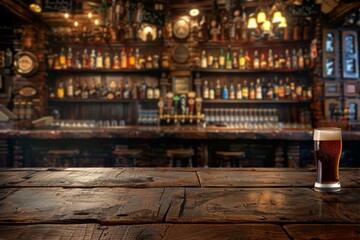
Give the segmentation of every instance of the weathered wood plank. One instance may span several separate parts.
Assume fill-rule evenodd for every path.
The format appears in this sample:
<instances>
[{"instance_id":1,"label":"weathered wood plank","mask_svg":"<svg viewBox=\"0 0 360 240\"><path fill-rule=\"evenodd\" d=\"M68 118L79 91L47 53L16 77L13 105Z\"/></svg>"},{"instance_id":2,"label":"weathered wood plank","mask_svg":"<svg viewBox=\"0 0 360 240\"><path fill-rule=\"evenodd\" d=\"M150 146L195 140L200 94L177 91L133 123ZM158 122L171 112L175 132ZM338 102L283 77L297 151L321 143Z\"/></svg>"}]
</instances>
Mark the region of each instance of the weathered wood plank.
<instances>
[{"instance_id":1,"label":"weathered wood plank","mask_svg":"<svg viewBox=\"0 0 360 240\"><path fill-rule=\"evenodd\" d=\"M336 240L341 240L360 239L360 224L305 224L307 225L301 224L293 224L291 225L285 225L284 228L288 233L291 238L298 240L313 240L317 239Z\"/></svg>"},{"instance_id":2,"label":"weathered wood plank","mask_svg":"<svg viewBox=\"0 0 360 240\"><path fill-rule=\"evenodd\" d=\"M38 224L34 225L24 225L8 226L0 225L0 239L3 240L13 239L22 240L30 240L28 239L37 240L84 240L82 239L96 240L100 239L101 235L106 227L101 226L96 224L63 224L59 225L47 224Z\"/></svg>"},{"instance_id":3,"label":"weathered wood plank","mask_svg":"<svg viewBox=\"0 0 360 240\"><path fill-rule=\"evenodd\" d=\"M59 225L53 224L38 224L34 225L24 225L8 226L0 225L0 229L1 239L8 239L27 240L31 237L37 239L55 240L62 239L60 240L86 239L95 240L100 239L104 240L111 239L124 239L128 240L137 239L167 240L198 239L240 239L265 239L263 240L272 239L283 240L288 239L285 233L280 226L269 224L213 224L209 225L205 224L183 224L179 225L171 224L154 224L132 225L110 226L103 226L96 224L63 224Z\"/></svg>"},{"instance_id":4,"label":"weathered wood plank","mask_svg":"<svg viewBox=\"0 0 360 240\"><path fill-rule=\"evenodd\" d=\"M0 202L0 223L67 223L71 222L80 223L90 223L99 222L105 224L130 223L153 223L162 222L166 215L172 200L183 196L183 188L174 189L170 188L152 188L144 189L122 188L70 188L66 189L62 188L19 188ZM0 193L0 200L3 194ZM7 189L9 192L13 189Z\"/></svg>"},{"instance_id":5,"label":"weathered wood plank","mask_svg":"<svg viewBox=\"0 0 360 240\"><path fill-rule=\"evenodd\" d=\"M20 184L26 180L27 179L34 175L38 171L0 171L0 186L9 186L13 185Z\"/></svg>"},{"instance_id":6,"label":"weathered wood plank","mask_svg":"<svg viewBox=\"0 0 360 240\"><path fill-rule=\"evenodd\" d=\"M317 193L320 197L322 199L331 206L335 209L336 209L353 222L355 223L359 223L360 221L360 188L342 188L339 192L331 193ZM359 230L360 232L360 227Z\"/></svg>"},{"instance_id":7,"label":"weathered wood plank","mask_svg":"<svg viewBox=\"0 0 360 240\"><path fill-rule=\"evenodd\" d=\"M244 171L240 170L236 171L228 171L224 169L220 171L215 171L200 170L197 172L199 177L201 186L204 187L313 187L316 177L316 172L299 172L282 171L284 172L276 171L271 171L267 172L259 171ZM340 178L342 187L360 187L360 173L358 169L347 169L340 171Z\"/></svg>"},{"instance_id":8,"label":"weathered wood plank","mask_svg":"<svg viewBox=\"0 0 360 240\"><path fill-rule=\"evenodd\" d=\"M270 222L274 223L291 222L305 223L310 222L350 222L350 220L340 213L338 209L333 208L319 198L313 190L304 188L254 188L250 189L234 188L186 188L184 195L184 201L178 205L173 202L166 218L166 222L204 223L237 222Z\"/></svg>"},{"instance_id":9,"label":"weathered wood plank","mask_svg":"<svg viewBox=\"0 0 360 240\"><path fill-rule=\"evenodd\" d=\"M4 186L19 187L99 187L134 187L138 188L161 187L199 187L199 182L195 172L185 171L162 171L150 169L124 168L115 169L113 168L93 168L85 170L81 168L73 168L71 169L54 169L47 171L42 171L38 172L25 181L17 182L8 182L6 178Z\"/></svg>"}]
</instances>

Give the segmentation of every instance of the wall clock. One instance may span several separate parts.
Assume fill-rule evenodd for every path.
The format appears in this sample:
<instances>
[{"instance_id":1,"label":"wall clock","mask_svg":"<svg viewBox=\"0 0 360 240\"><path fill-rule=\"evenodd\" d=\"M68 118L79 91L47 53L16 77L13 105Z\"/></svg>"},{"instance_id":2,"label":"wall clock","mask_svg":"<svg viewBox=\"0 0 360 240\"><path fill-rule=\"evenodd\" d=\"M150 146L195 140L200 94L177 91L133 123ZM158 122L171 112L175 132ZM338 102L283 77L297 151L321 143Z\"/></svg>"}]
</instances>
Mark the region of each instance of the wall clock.
<instances>
[{"instance_id":1,"label":"wall clock","mask_svg":"<svg viewBox=\"0 0 360 240\"><path fill-rule=\"evenodd\" d=\"M173 30L174 36L180 39L186 39L184 38L188 37L190 29L189 28L189 23L186 21L182 19L178 19L174 24Z\"/></svg>"},{"instance_id":2,"label":"wall clock","mask_svg":"<svg viewBox=\"0 0 360 240\"><path fill-rule=\"evenodd\" d=\"M36 56L33 54L29 52L18 52L14 57L14 68L17 73L21 75L28 76L34 74L37 70L39 64Z\"/></svg>"}]
</instances>

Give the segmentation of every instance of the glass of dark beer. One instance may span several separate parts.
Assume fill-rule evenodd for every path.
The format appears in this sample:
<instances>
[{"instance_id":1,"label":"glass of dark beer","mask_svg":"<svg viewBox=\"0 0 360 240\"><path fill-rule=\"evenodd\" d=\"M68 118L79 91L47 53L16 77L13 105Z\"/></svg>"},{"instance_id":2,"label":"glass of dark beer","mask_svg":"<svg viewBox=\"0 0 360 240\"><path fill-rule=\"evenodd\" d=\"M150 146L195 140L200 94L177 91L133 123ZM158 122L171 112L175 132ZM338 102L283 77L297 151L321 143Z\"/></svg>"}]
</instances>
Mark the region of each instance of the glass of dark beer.
<instances>
[{"instance_id":1,"label":"glass of dark beer","mask_svg":"<svg viewBox=\"0 0 360 240\"><path fill-rule=\"evenodd\" d=\"M329 192L339 191L341 187L339 179L339 166L340 158L342 150L342 136L340 128L315 128L314 131L314 148L316 164L316 168L317 176L314 188L316 191Z\"/></svg>"}]
</instances>

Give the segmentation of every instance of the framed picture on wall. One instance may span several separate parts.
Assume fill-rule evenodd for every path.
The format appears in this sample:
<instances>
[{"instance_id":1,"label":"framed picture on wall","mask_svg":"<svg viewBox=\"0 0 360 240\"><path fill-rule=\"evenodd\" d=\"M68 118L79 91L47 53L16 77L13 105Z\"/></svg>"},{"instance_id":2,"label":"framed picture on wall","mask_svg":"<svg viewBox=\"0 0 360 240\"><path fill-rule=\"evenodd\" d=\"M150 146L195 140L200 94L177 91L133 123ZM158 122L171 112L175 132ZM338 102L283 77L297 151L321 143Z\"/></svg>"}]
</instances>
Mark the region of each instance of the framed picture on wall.
<instances>
[{"instance_id":1,"label":"framed picture on wall","mask_svg":"<svg viewBox=\"0 0 360 240\"><path fill-rule=\"evenodd\" d=\"M359 85L358 81L352 80L354 81L348 80L344 82L343 85L344 96L349 97L355 97L359 96Z\"/></svg>"},{"instance_id":2,"label":"framed picture on wall","mask_svg":"<svg viewBox=\"0 0 360 240\"><path fill-rule=\"evenodd\" d=\"M327 97L336 97L340 96L341 92L341 84L338 82L330 82L326 81L324 87L324 96Z\"/></svg>"},{"instance_id":3,"label":"framed picture on wall","mask_svg":"<svg viewBox=\"0 0 360 240\"><path fill-rule=\"evenodd\" d=\"M188 93L191 89L190 90L191 82L191 77L189 76L174 76L173 79L172 83L173 89L173 93L175 94L179 94Z\"/></svg>"},{"instance_id":4,"label":"framed picture on wall","mask_svg":"<svg viewBox=\"0 0 360 240\"><path fill-rule=\"evenodd\" d=\"M343 64L342 68L342 72L343 78L347 78L358 79L359 77L359 66L358 39L357 32L355 31L351 31L347 30L342 32L342 64Z\"/></svg>"},{"instance_id":5,"label":"framed picture on wall","mask_svg":"<svg viewBox=\"0 0 360 240\"><path fill-rule=\"evenodd\" d=\"M337 78L339 74L338 72L339 66L338 67L339 61L339 46L338 48L339 42L339 34L337 29L324 29L323 32L323 58L322 62L323 68L323 77L326 78Z\"/></svg>"},{"instance_id":6,"label":"framed picture on wall","mask_svg":"<svg viewBox=\"0 0 360 240\"><path fill-rule=\"evenodd\" d=\"M325 116L327 120L336 120L341 116L337 116L340 114L340 110L342 109L340 101L336 99L326 99L324 104Z\"/></svg>"},{"instance_id":7,"label":"framed picture on wall","mask_svg":"<svg viewBox=\"0 0 360 240\"><path fill-rule=\"evenodd\" d=\"M345 104L345 108L347 109L348 113L347 112L349 120L356 121L360 120L360 107L359 109L360 104L360 100L358 99L346 99Z\"/></svg>"}]
</instances>

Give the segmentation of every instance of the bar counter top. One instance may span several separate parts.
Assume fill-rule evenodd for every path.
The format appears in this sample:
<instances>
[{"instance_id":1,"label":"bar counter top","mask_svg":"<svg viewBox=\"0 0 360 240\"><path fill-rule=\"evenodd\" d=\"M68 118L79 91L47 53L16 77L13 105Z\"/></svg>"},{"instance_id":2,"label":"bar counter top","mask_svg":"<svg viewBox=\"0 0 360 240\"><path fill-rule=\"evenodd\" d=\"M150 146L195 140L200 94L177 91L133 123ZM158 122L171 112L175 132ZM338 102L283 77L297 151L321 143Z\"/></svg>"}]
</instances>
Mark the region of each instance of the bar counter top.
<instances>
[{"instance_id":1,"label":"bar counter top","mask_svg":"<svg viewBox=\"0 0 360 240\"><path fill-rule=\"evenodd\" d=\"M299 170L288 168L230 168L226 169L212 168L4 168L0 170L0 239L139 239L300 239L360 239L360 169L356 168L340 169L340 179L343 188L337 193L321 193L313 190L315 172L309 169Z\"/></svg>"},{"instance_id":2,"label":"bar counter top","mask_svg":"<svg viewBox=\"0 0 360 240\"><path fill-rule=\"evenodd\" d=\"M0 138L13 138L20 137L40 139L59 139L70 138L79 139L102 138L138 138L145 139L168 138L191 139L207 140L212 139L245 139L254 140L258 139L265 140L283 140L306 141L312 141L312 129L288 130L247 130L234 128L216 127L209 127L205 128L199 127L187 127L163 126L159 127L143 126L128 126L122 127L118 127L98 128L68 128L46 129L6 129L0 130ZM343 140L360 141L360 132L342 131Z\"/></svg>"}]
</instances>

